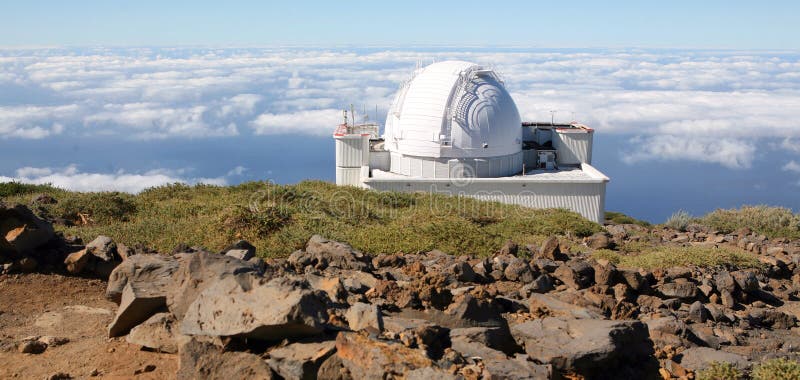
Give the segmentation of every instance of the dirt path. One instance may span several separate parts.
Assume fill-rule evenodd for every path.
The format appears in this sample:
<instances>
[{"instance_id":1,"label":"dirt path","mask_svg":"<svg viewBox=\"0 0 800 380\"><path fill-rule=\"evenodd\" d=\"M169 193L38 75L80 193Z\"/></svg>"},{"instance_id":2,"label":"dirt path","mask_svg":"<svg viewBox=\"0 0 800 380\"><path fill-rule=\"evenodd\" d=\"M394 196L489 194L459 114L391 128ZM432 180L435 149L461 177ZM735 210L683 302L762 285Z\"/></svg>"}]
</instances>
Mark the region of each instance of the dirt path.
<instances>
[{"instance_id":1,"label":"dirt path","mask_svg":"<svg viewBox=\"0 0 800 380\"><path fill-rule=\"evenodd\" d=\"M106 327L113 317L117 306L103 297L106 284L102 281L56 275L30 274L25 275L0 275L0 378L43 379L60 372L76 378L89 378L93 376L115 379L131 378L144 379L164 379L173 378L177 368L176 356L139 350L138 346L129 344L122 339L107 339ZM18 342L31 335L64 337L70 340L66 344L49 348L42 354L21 354L17 349ZM148 366L156 366L153 371L135 374Z\"/></svg>"}]
</instances>

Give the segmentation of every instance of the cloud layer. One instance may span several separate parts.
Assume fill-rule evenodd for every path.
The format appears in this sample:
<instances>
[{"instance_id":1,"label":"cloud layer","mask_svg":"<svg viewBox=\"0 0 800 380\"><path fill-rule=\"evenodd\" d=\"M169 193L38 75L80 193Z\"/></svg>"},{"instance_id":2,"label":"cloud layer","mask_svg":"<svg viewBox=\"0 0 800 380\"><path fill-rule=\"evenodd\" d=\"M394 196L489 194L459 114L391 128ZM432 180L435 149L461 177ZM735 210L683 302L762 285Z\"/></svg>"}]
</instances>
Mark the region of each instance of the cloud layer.
<instances>
[{"instance_id":1,"label":"cloud layer","mask_svg":"<svg viewBox=\"0 0 800 380\"><path fill-rule=\"evenodd\" d=\"M137 193L147 188L174 183L183 183L192 184L201 183L217 185L224 185L228 183L226 177L240 175L245 169L241 167L234 168L225 176L214 178L185 178L186 170L157 169L138 174L121 171L114 173L93 173L81 172L75 164L62 168L42 168L26 167L17 169L14 177L8 177L0 176L0 182L9 182L13 181L31 184L50 184L56 187L70 190L86 192L91 191L119 191L133 193Z\"/></svg>"},{"instance_id":2,"label":"cloud layer","mask_svg":"<svg viewBox=\"0 0 800 380\"><path fill-rule=\"evenodd\" d=\"M734 169L748 169L764 149L780 151L793 158L800 154L800 57L796 53L729 51L545 51L531 50L509 51L454 51L275 49L216 49L144 48L114 49L79 49L0 50L0 140L59 138L63 136L106 136L125 139L242 138L252 135L297 134L328 136L341 116L339 110L352 103L365 108L370 117L382 119L397 88L417 64L448 59L463 59L494 66L502 75L525 120L549 120L554 109L557 121L581 120L603 133L631 136L621 159L629 165L651 160L708 162Z\"/></svg>"}]
</instances>

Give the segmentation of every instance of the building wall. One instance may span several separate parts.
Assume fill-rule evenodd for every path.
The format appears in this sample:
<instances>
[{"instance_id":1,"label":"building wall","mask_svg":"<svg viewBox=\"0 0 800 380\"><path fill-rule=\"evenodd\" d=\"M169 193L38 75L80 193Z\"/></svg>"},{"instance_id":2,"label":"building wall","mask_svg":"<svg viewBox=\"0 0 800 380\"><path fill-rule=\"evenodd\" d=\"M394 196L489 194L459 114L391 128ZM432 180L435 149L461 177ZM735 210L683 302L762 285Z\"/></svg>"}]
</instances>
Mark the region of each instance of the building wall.
<instances>
[{"instance_id":1,"label":"building wall","mask_svg":"<svg viewBox=\"0 0 800 380\"><path fill-rule=\"evenodd\" d=\"M553 145L557 152L557 163L560 165L577 165L583 163L587 163L591 164L592 154L593 133L582 129L568 129L566 130L556 129L553 135Z\"/></svg>"},{"instance_id":2,"label":"building wall","mask_svg":"<svg viewBox=\"0 0 800 380\"><path fill-rule=\"evenodd\" d=\"M380 191L433 192L445 194L467 196L483 200L514 204L534 208L564 208L577 212L587 219L600 223L604 222L604 210L606 183L601 181L597 182L578 182L572 183L556 182L512 181L500 180L494 181L486 179L463 183L458 180L446 180L448 181L419 179L407 180L384 180L368 179L364 184L368 188Z\"/></svg>"},{"instance_id":3,"label":"building wall","mask_svg":"<svg viewBox=\"0 0 800 380\"><path fill-rule=\"evenodd\" d=\"M522 172L523 153L521 152L510 155L490 158L475 158L463 159L436 158L409 156L394 152L390 152L390 172L412 177L433 178L471 177L488 178L506 177Z\"/></svg>"}]
</instances>

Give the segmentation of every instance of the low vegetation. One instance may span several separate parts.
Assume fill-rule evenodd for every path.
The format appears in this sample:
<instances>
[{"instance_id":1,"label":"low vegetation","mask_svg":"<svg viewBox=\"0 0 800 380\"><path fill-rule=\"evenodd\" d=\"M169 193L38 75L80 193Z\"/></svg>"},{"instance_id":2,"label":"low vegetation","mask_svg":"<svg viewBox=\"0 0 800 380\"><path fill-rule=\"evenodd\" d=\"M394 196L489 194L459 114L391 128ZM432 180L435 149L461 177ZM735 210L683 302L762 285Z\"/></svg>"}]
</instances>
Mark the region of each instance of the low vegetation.
<instances>
[{"instance_id":1,"label":"low vegetation","mask_svg":"<svg viewBox=\"0 0 800 380\"><path fill-rule=\"evenodd\" d=\"M754 367L750 377L754 380L800 380L800 362L781 358L774 359L768 360Z\"/></svg>"},{"instance_id":2,"label":"low vegetation","mask_svg":"<svg viewBox=\"0 0 800 380\"><path fill-rule=\"evenodd\" d=\"M696 380L739 380L743 378L742 372L731 363L721 362L712 362L707 369L699 371L696 375Z\"/></svg>"},{"instance_id":3,"label":"low vegetation","mask_svg":"<svg viewBox=\"0 0 800 380\"><path fill-rule=\"evenodd\" d=\"M605 211L605 219L616 224L634 224L639 225L643 227L650 227L651 225L649 222L641 220L636 219L623 213L619 212L609 211Z\"/></svg>"},{"instance_id":4,"label":"low vegetation","mask_svg":"<svg viewBox=\"0 0 800 380\"><path fill-rule=\"evenodd\" d=\"M485 255L497 251L509 238L521 244L540 242L546 235L557 234L581 237L600 231L602 227L570 211L558 209L537 210L471 199L428 194L384 193L338 186L320 181L307 181L294 185L278 185L262 182L250 182L234 186L188 185L176 184L148 189L136 195L110 192L90 193L70 192L42 185L0 184L0 193L6 201L30 204L33 197L43 194L53 197L58 203L39 202L33 209L49 218L69 221L73 226L57 226L66 234L77 235L87 241L103 233L127 245L140 244L167 252L180 244L204 246L210 249L220 249L238 238L249 240L264 256L284 256L301 247L313 233L351 243L355 248L372 253L414 252L437 249L456 254Z\"/></svg>"},{"instance_id":5,"label":"low vegetation","mask_svg":"<svg viewBox=\"0 0 800 380\"><path fill-rule=\"evenodd\" d=\"M597 259L605 259L623 268L638 268L651 269L690 265L702 267L711 267L729 265L741 268L760 268L761 266L756 255L739 249L724 247L719 248L707 247L690 247L658 246L636 253L625 254L607 249L594 251L592 256Z\"/></svg>"},{"instance_id":6,"label":"low vegetation","mask_svg":"<svg viewBox=\"0 0 800 380\"><path fill-rule=\"evenodd\" d=\"M693 217L687 212L683 210L679 210L670 216L665 223L665 225L676 230L685 231L689 224L693 222Z\"/></svg>"},{"instance_id":7,"label":"low vegetation","mask_svg":"<svg viewBox=\"0 0 800 380\"><path fill-rule=\"evenodd\" d=\"M767 236L771 238L781 237L792 238L800 238L800 214L795 214L788 208L759 205L757 206L744 206L739 209L718 209L698 219L698 223L705 225L724 233L729 233L742 228L749 228L753 231Z\"/></svg>"}]
</instances>

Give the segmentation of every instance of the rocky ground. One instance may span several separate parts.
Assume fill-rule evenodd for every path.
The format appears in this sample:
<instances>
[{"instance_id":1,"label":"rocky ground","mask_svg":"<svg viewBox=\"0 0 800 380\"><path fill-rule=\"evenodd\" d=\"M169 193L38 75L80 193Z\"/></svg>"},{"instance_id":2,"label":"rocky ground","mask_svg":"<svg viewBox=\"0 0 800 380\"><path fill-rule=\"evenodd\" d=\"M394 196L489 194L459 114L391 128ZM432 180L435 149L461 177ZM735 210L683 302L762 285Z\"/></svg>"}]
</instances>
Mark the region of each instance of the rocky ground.
<instances>
[{"instance_id":1,"label":"rocky ground","mask_svg":"<svg viewBox=\"0 0 800 380\"><path fill-rule=\"evenodd\" d=\"M762 360L778 356L796 359L800 336L797 331L800 242L766 238L744 230L725 236L695 225L686 232L629 225L606 225L606 231L584 239L579 250L574 239L552 236L539 245L519 246L511 241L491 257L457 256L438 251L401 255L367 255L345 244L314 235L304 248L283 259L260 260L246 241L237 242L220 253L182 246L170 254L126 247L102 236L87 244L54 234L51 227L22 207L1 206L0 215L0 262L4 273L0 279L0 378L82 378L94 376L160 378L279 378L292 379L433 378L626 379L691 378L714 362L729 362L745 372ZM593 250L612 248L642 238L668 246L734 246L757 254L762 268L744 269L729 266L660 268L653 270L618 268L611 262L591 257Z\"/></svg>"}]
</instances>

